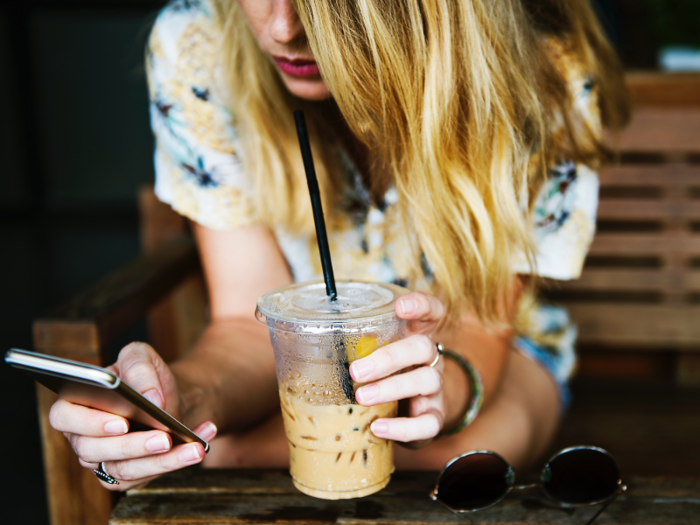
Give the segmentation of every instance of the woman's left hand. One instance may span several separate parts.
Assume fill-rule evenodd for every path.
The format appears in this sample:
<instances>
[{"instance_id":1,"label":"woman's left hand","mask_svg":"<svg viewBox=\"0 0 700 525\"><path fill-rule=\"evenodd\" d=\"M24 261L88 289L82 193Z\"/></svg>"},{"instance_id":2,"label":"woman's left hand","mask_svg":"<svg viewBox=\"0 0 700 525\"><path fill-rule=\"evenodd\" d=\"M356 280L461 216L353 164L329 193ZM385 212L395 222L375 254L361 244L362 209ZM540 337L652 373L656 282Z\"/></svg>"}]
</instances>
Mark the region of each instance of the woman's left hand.
<instances>
[{"instance_id":1,"label":"woman's left hand","mask_svg":"<svg viewBox=\"0 0 700 525\"><path fill-rule=\"evenodd\" d=\"M367 383L356 391L356 400L360 405L369 406L406 399L408 400L408 417L387 418L375 420L370 429L377 437L408 443L411 448L419 448L428 444L441 431L445 417L445 408L443 394L443 380L444 360L440 358L434 367L429 366L437 358L437 347L430 335L444 315L444 307L436 297L420 292L412 292L398 299L395 305L397 316L408 321L406 338L376 350L367 357L354 361L350 367L350 374L356 382Z\"/></svg>"}]
</instances>

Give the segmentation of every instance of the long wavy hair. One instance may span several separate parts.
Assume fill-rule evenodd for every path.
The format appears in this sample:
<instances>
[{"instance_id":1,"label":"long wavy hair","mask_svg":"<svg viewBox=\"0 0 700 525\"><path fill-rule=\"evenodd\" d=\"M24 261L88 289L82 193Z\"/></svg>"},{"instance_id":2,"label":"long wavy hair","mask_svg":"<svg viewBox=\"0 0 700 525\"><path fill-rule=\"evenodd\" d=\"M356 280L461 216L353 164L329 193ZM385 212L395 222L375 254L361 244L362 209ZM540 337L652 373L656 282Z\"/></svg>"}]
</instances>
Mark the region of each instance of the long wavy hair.
<instances>
[{"instance_id":1,"label":"long wavy hair","mask_svg":"<svg viewBox=\"0 0 700 525\"><path fill-rule=\"evenodd\" d=\"M428 264L451 319L469 306L485 321L502 319L502 302L513 283L512 263L520 253L534 262L533 240L528 211L546 175L546 167L562 157L596 166L607 153L596 131L588 129L574 108L562 74L555 68L546 50L548 38L557 40L574 53L597 84L603 123L614 130L621 128L629 117L621 68L587 0L293 0L323 78L348 128L369 150L373 179L387 178L396 189L407 230L413 233L416 278ZM332 210L336 172L328 141L322 141L324 123L317 104L304 102L289 94L270 58L261 51L236 0L216 0L224 32L222 50L229 73L230 102L239 130L242 161L254 176L258 212L267 223L300 233L312 229L311 211L291 111L303 105L308 110L312 146L327 210ZM555 121L560 132L555 139Z\"/></svg>"}]
</instances>

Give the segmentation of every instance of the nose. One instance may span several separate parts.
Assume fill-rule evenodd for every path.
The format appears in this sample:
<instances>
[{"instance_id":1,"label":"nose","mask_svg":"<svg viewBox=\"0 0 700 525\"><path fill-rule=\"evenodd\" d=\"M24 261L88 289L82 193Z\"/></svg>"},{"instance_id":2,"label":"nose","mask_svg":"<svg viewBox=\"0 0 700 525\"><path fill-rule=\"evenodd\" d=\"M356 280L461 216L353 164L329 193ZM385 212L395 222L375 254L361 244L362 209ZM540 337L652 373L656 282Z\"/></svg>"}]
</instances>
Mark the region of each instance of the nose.
<instances>
[{"instance_id":1,"label":"nose","mask_svg":"<svg viewBox=\"0 0 700 525\"><path fill-rule=\"evenodd\" d=\"M270 36L277 42L283 44L288 44L299 38L303 34L304 30L303 26L294 8L289 0L274 0L273 9L270 25Z\"/></svg>"}]
</instances>

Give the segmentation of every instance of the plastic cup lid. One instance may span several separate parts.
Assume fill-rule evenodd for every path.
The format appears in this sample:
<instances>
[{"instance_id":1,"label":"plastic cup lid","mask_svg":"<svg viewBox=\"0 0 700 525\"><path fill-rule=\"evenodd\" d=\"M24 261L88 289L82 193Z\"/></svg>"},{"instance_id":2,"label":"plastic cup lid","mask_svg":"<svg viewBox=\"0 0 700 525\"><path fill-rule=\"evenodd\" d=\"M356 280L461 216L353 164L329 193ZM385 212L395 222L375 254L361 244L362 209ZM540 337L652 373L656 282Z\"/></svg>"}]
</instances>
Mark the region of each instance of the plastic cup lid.
<instances>
[{"instance_id":1,"label":"plastic cup lid","mask_svg":"<svg viewBox=\"0 0 700 525\"><path fill-rule=\"evenodd\" d=\"M321 333L325 331L353 331L358 329L385 323L395 317L394 304L397 298L409 292L407 289L393 284L353 281L337 281L338 299L332 303L327 296L324 282L298 283L273 290L259 298L255 315L258 320L264 323L274 321L276 330L309 333Z\"/></svg>"}]
</instances>

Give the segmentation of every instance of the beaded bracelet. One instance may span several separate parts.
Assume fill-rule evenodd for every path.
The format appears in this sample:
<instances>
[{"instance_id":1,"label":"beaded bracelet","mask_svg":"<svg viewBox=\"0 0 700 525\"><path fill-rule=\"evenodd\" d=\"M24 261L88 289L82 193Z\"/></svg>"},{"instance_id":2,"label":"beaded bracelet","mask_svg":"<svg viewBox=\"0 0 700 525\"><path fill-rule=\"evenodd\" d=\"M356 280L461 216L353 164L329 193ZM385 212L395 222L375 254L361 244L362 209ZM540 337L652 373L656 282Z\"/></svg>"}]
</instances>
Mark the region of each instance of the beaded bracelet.
<instances>
[{"instance_id":1,"label":"beaded bracelet","mask_svg":"<svg viewBox=\"0 0 700 525\"><path fill-rule=\"evenodd\" d=\"M459 423L447 430L441 431L436 437L436 439L456 434L473 422L479 412L483 402L483 383L480 373L465 359L460 354L444 348L441 343L436 343L438 349L438 353L454 361L464 372L470 381L472 387L471 392L471 401Z\"/></svg>"}]
</instances>

